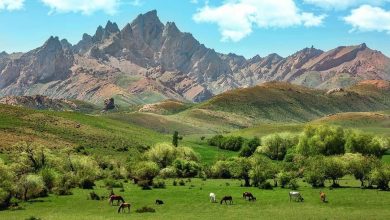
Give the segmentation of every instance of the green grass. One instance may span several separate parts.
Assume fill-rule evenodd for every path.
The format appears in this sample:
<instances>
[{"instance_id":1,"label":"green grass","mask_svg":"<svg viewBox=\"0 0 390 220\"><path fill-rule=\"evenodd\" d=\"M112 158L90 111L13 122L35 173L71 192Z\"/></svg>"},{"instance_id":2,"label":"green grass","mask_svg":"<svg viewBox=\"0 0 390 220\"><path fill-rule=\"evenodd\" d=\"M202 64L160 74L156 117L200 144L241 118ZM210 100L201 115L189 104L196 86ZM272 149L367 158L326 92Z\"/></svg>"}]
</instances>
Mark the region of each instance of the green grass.
<instances>
[{"instance_id":1,"label":"green grass","mask_svg":"<svg viewBox=\"0 0 390 220\"><path fill-rule=\"evenodd\" d=\"M126 201L132 204L131 213L117 214L117 206L111 207L106 200L100 201L87 200L89 190L74 189L74 195L68 196L50 196L34 202L19 203L25 209L16 211L0 211L0 219L17 220L33 216L44 219L59 220L63 219L72 220L94 219L98 220L109 219L231 219L388 219L390 212L388 205L390 201L390 193L376 190L363 190L358 188L359 183L354 180L346 179L341 181L341 184L352 186L357 188L343 188L331 190L327 189L314 189L304 183L299 190L305 199L304 203L290 202L288 196L289 189L276 188L272 190L262 190L255 188L246 188L240 187L241 182L236 180L209 180L205 181L194 179L185 186L172 186L172 180L166 180L167 189L156 189L145 191L130 183L125 184L125 192L119 193L117 189L113 191L124 196ZM217 203L210 203L208 196L210 192L216 193L218 201L223 195L233 195L234 205L221 205ZM250 202L242 200L242 194L245 190L252 192L257 198L257 202ZM136 213L135 210L146 205L155 208L156 213ZM320 190L325 191L329 202L325 203L320 202L319 195ZM94 190L100 195L107 195L110 191L99 186ZM157 199L162 199L165 204L159 207L153 203Z\"/></svg>"}]
</instances>

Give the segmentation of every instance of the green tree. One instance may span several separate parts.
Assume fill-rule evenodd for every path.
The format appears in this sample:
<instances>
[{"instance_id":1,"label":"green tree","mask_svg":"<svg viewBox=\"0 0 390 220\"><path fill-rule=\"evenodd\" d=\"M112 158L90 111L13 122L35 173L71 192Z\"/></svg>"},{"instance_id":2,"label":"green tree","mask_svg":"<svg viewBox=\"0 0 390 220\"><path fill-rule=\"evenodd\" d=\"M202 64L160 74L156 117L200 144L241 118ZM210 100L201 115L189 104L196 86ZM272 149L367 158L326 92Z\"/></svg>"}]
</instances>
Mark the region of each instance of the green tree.
<instances>
[{"instance_id":1,"label":"green tree","mask_svg":"<svg viewBox=\"0 0 390 220\"><path fill-rule=\"evenodd\" d=\"M158 175L160 170L158 165L154 162L148 161L142 161L144 162L139 162L133 169L133 176L136 180L138 182L142 184L144 184L148 186L152 186L153 182L153 179Z\"/></svg>"},{"instance_id":2,"label":"green tree","mask_svg":"<svg viewBox=\"0 0 390 220\"><path fill-rule=\"evenodd\" d=\"M249 187L250 185L250 178L249 173L252 167L252 165L250 159L242 157L235 157L237 158L233 158L232 165L231 167L230 165L230 171L234 178L243 179L244 181L244 185L245 187Z\"/></svg>"},{"instance_id":3,"label":"green tree","mask_svg":"<svg viewBox=\"0 0 390 220\"><path fill-rule=\"evenodd\" d=\"M326 157L325 160L325 177L328 179L332 180L332 185L333 187L337 187L339 186L338 179L342 178L346 173L345 170L345 164L341 159L340 157Z\"/></svg>"},{"instance_id":4,"label":"green tree","mask_svg":"<svg viewBox=\"0 0 390 220\"><path fill-rule=\"evenodd\" d=\"M270 158L274 160L283 160L286 154L289 149L294 147L298 142L298 136L290 133L283 133L281 134L273 134L266 136L262 139L262 146L258 148L258 152L266 155Z\"/></svg>"},{"instance_id":5,"label":"green tree","mask_svg":"<svg viewBox=\"0 0 390 220\"><path fill-rule=\"evenodd\" d=\"M179 139L179 135L178 131L175 131L172 138L172 143L174 147L178 147Z\"/></svg>"},{"instance_id":6,"label":"green tree","mask_svg":"<svg viewBox=\"0 0 390 220\"><path fill-rule=\"evenodd\" d=\"M165 143L160 143L158 144L157 144L145 153L147 159L154 162L158 164L160 168L164 168L172 164L172 162L176 159L177 155L176 147L175 149L172 145ZM183 157L184 155L186 153L183 153Z\"/></svg>"},{"instance_id":7,"label":"green tree","mask_svg":"<svg viewBox=\"0 0 390 220\"><path fill-rule=\"evenodd\" d=\"M9 166L7 166L0 158L0 210L8 207L9 205L14 192L14 181L13 174Z\"/></svg>"},{"instance_id":8,"label":"green tree","mask_svg":"<svg viewBox=\"0 0 390 220\"><path fill-rule=\"evenodd\" d=\"M276 179L278 171L278 170L275 164L269 158L262 155L254 155L251 159L252 168L251 169L249 173L250 178L251 178L253 183L255 186L259 186L263 184L269 179L274 179L276 186Z\"/></svg>"},{"instance_id":9,"label":"green tree","mask_svg":"<svg viewBox=\"0 0 390 220\"><path fill-rule=\"evenodd\" d=\"M26 201L27 201L31 198L37 197L44 189L45 188L44 183L41 176L34 174L27 174L21 178L18 184L18 187L21 189L19 190L22 194L21 197Z\"/></svg>"},{"instance_id":10,"label":"green tree","mask_svg":"<svg viewBox=\"0 0 390 220\"><path fill-rule=\"evenodd\" d=\"M346 172L352 175L358 180L361 182L361 187L367 187L366 182L369 181L370 174L373 169L380 166L380 161L376 158L372 156L363 156L360 154L350 154L350 153L343 156L343 160L346 161Z\"/></svg>"},{"instance_id":11,"label":"green tree","mask_svg":"<svg viewBox=\"0 0 390 220\"><path fill-rule=\"evenodd\" d=\"M311 187L323 187L326 179L325 170L325 160L323 156L314 156L316 157L307 158L304 173L304 177L306 181L307 182L313 186Z\"/></svg>"}]
</instances>

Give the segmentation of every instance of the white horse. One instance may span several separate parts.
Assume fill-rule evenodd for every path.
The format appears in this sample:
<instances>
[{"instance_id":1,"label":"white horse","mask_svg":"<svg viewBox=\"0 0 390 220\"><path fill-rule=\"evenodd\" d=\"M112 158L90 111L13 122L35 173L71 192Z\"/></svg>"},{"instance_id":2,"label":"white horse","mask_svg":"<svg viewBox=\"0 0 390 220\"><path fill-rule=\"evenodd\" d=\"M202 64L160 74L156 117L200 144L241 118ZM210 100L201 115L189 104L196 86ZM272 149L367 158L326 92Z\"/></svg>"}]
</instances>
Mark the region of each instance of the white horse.
<instances>
[{"instance_id":1,"label":"white horse","mask_svg":"<svg viewBox=\"0 0 390 220\"><path fill-rule=\"evenodd\" d=\"M294 201L303 202L304 199L303 198L300 193L301 192L292 191L290 192L289 193L290 202L293 198Z\"/></svg>"},{"instance_id":2,"label":"white horse","mask_svg":"<svg viewBox=\"0 0 390 220\"><path fill-rule=\"evenodd\" d=\"M209 194L210 200L212 203L216 203L216 197L215 193L211 193Z\"/></svg>"}]
</instances>

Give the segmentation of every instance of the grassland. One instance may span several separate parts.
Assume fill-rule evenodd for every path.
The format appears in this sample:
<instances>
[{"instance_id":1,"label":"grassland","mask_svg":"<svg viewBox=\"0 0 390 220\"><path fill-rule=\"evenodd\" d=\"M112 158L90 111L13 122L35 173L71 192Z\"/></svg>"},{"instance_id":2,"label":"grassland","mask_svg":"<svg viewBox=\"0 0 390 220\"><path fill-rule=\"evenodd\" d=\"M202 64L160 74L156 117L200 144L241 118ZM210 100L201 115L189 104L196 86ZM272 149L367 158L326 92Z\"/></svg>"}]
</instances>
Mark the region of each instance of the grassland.
<instances>
[{"instance_id":1,"label":"grassland","mask_svg":"<svg viewBox=\"0 0 390 220\"><path fill-rule=\"evenodd\" d=\"M276 188L272 190L263 190L256 188L246 188L240 187L241 182L236 180L211 180L203 181L199 179L192 179L191 183L186 182L186 186L172 186L172 180L166 180L167 189L142 190L138 187L130 183L125 184L125 192L120 193L132 205L131 213L117 214L117 206L111 207L106 200L100 201L88 200L89 190L74 189L72 196L51 196L34 201L20 204L24 209L15 211L0 211L0 219L15 220L24 219L31 216L39 217L43 219L65 219L69 220L96 219L189 219L388 219L390 212L388 205L390 201L390 193L376 190L363 190L358 188L359 183L347 177L339 183L351 187L331 190L327 189L314 189L302 182L299 190L305 199L304 203L290 202L288 196L289 189ZM211 192L216 193L218 201L223 195L232 195L234 199L234 205L221 205L217 203L210 203L207 195ZM252 192L257 198L257 202L250 202L242 200L242 194L245 190ZM135 210L144 206L149 206L156 209L156 213L136 213ZM329 202L325 203L320 202L319 195L319 190L326 191ZM94 191L101 195L107 195L110 191L99 185ZM166 203L160 207L153 203L157 198L162 200Z\"/></svg>"}]
</instances>

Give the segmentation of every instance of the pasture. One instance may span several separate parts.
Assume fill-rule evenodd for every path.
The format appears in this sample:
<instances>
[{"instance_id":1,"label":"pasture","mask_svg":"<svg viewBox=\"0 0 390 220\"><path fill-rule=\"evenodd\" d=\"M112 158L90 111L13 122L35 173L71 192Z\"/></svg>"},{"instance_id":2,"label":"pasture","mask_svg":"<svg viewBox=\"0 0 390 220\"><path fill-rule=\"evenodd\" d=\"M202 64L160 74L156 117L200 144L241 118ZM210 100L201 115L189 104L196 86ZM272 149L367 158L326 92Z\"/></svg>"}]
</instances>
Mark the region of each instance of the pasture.
<instances>
[{"instance_id":1,"label":"pasture","mask_svg":"<svg viewBox=\"0 0 390 220\"><path fill-rule=\"evenodd\" d=\"M254 187L248 188L241 187L241 180L215 180L209 179L205 181L198 179L193 179L184 186L172 186L173 179L166 180L166 189L143 190L139 187L131 183L124 183L125 192L119 192L119 189L114 189L115 193L123 196L132 205L131 213L117 213L118 206L109 206L107 198L100 201L89 200L88 196L91 190L73 189L73 195L67 196L51 196L33 201L20 203L23 209L12 211L8 210L0 212L0 219L15 220L23 219L33 216L43 219L59 220L63 219L70 220L94 219L98 220L109 219L242 219L389 219L390 213L390 192L374 190L363 190L358 188L359 183L351 177L346 177L339 182L344 188L330 190L329 188L314 189L301 181L299 190L305 199L303 203L290 202L288 196L289 189L274 188L273 190L262 190ZM209 203L209 192L215 192L218 203L222 196L229 195L233 196L234 205L221 205L217 203ZM246 201L241 197L244 191L250 191L257 197L257 201L253 202ZM98 195L108 196L109 190L103 187L100 181L94 190ZM148 206L156 209L156 213L136 213L135 210L144 206ZM321 203L319 196L319 191L325 191L329 203ZM154 205L156 198L164 201L165 205Z\"/></svg>"}]
</instances>

